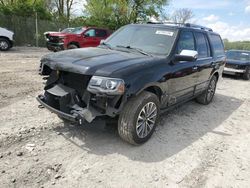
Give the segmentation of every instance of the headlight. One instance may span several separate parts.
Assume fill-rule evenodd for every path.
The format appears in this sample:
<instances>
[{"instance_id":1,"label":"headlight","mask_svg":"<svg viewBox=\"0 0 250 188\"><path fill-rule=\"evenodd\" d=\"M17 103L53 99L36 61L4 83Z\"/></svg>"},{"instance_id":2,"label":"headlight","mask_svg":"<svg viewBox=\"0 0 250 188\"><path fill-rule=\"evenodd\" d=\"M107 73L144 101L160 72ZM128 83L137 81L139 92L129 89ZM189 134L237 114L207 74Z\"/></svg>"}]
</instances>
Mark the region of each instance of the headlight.
<instances>
[{"instance_id":1,"label":"headlight","mask_svg":"<svg viewBox=\"0 0 250 188\"><path fill-rule=\"evenodd\" d=\"M90 81L88 85L88 86L87 90L92 93L101 93L113 95L120 95L124 93L125 89L125 84L123 80L121 79L115 78L101 77L97 76L93 76Z\"/></svg>"}]
</instances>

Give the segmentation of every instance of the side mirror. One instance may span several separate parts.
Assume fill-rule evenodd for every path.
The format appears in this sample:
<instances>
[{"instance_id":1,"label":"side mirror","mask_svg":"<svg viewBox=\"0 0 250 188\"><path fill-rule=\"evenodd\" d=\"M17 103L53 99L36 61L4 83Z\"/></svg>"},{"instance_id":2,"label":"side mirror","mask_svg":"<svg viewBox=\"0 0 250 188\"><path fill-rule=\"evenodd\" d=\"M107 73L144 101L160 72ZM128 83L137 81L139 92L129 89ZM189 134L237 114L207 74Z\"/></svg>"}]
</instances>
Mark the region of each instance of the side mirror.
<instances>
[{"instance_id":1,"label":"side mirror","mask_svg":"<svg viewBox=\"0 0 250 188\"><path fill-rule=\"evenodd\" d=\"M105 43L105 40L103 38L100 42L101 45Z\"/></svg>"},{"instance_id":2,"label":"side mirror","mask_svg":"<svg viewBox=\"0 0 250 188\"><path fill-rule=\"evenodd\" d=\"M174 59L176 60L174 61L187 61L192 62L197 60L198 56L198 52L193 50L182 50L180 54L176 54Z\"/></svg>"}]
</instances>

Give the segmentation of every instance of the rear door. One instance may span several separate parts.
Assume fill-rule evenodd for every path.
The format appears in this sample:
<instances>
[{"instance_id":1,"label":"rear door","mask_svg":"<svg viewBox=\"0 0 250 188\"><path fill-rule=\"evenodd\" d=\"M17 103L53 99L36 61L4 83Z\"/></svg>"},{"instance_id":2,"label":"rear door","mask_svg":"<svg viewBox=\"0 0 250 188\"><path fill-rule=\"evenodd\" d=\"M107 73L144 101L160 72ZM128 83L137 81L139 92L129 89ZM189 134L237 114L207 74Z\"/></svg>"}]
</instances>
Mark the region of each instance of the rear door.
<instances>
[{"instance_id":1,"label":"rear door","mask_svg":"<svg viewBox=\"0 0 250 188\"><path fill-rule=\"evenodd\" d=\"M195 93L199 93L199 92L203 91L207 84L209 80L211 73L213 69L213 60L212 56L211 49L207 35L203 32L199 32L197 30L194 34L195 36L196 46L198 54L197 65L197 72L198 70L197 77L197 84L195 89Z\"/></svg>"},{"instance_id":2,"label":"rear door","mask_svg":"<svg viewBox=\"0 0 250 188\"><path fill-rule=\"evenodd\" d=\"M96 29L96 36L98 39L98 45L99 45L101 40L106 39L108 35L107 31L103 29Z\"/></svg>"}]
</instances>

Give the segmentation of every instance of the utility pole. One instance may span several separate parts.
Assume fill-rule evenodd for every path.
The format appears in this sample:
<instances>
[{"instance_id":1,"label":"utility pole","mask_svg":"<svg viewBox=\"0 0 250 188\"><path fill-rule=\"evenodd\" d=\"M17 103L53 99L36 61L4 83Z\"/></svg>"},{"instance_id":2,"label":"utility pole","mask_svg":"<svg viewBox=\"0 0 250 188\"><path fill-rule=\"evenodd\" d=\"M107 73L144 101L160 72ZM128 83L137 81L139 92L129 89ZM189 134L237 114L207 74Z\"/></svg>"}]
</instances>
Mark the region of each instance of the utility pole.
<instances>
[{"instance_id":1,"label":"utility pole","mask_svg":"<svg viewBox=\"0 0 250 188\"><path fill-rule=\"evenodd\" d=\"M39 39L38 41L39 37L38 39L39 35L38 37L39 33L38 35L38 19L37 10L35 13L35 18L36 16L35 20L36 24L35 23L36 27L36 47L38 47L39 43L38 45Z\"/></svg>"},{"instance_id":2,"label":"utility pole","mask_svg":"<svg viewBox=\"0 0 250 188\"><path fill-rule=\"evenodd\" d=\"M36 46L37 48L39 44L38 41L39 43L39 39L38 36L39 38L38 27L38 15L36 9L35 11L35 6L36 0L34 0L33 5L33 9L35 13L35 36L36 42Z\"/></svg>"}]
</instances>

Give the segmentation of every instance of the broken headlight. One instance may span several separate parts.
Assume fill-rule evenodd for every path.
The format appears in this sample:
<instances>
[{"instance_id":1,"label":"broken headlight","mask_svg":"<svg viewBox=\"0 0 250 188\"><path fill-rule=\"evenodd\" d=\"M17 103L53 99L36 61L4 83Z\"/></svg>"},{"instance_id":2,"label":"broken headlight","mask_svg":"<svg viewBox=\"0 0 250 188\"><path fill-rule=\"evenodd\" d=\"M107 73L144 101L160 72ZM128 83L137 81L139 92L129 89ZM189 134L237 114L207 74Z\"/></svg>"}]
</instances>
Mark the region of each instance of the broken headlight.
<instances>
[{"instance_id":1,"label":"broken headlight","mask_svg":"<svg viewBox=\"0 0 250 188\"><path fill-rule=\"evenodd\" d=\"M102 93L112 95L120 95L124 93L125 89L125 84L123 80L122 79L114 78L103 77L97 76L93 76L90 81L88 85L88 86L87 90L92 93Z\"/></svg>"}]
</instances>

